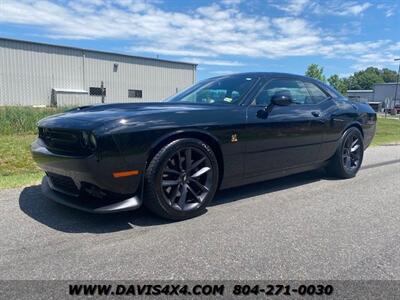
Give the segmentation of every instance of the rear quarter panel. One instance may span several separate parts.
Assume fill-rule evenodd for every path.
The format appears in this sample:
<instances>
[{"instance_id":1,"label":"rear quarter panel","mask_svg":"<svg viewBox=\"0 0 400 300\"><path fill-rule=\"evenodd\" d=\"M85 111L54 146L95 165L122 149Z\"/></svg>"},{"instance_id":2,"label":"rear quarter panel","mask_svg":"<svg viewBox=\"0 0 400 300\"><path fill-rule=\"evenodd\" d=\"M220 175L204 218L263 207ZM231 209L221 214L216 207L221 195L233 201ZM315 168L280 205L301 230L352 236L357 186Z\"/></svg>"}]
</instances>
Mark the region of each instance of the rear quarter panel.
<instances>
[{"instance_id":1,"label":"rear quarter panel","mask_svg":"<svg viewBox=\"0 0 400 300\"><path fill-rule=\"evenodd\" d=\"M367 148L370 144L375 134L377 116L373 109L367 104L352 102L345 98L338 98L333 101L335 105L330 108L329 119L327 120L326 129L323 140L323 144L321 148L321 160L326 160L333 156L340 142L340 140L345 130L352 126L359 128L361 130L364 137L364 148Z\"/></svg>"},{"instance_id":2,"label":"rear quarter panel","mask_svg":"<svg viewBox=\"0 0 400 300\"><path fill-rule=\"evenodd\" d=\"M359 113L358 120L357 120L361 125L363 130L364 140L364 148L368 147L372 141L375 135L376 131L377 115L370 105L363 103L356 103Z\"/></svg>"}]
</instances>

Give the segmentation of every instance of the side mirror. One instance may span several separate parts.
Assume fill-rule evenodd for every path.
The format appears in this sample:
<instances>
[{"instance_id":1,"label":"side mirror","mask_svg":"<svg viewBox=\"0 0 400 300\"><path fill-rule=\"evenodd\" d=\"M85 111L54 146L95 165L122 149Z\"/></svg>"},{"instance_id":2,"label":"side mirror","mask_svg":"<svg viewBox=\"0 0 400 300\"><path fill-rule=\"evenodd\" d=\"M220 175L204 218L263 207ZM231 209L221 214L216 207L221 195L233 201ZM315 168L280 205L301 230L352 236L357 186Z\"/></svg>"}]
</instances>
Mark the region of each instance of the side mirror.
<instances>
[{"instance_id":1,"label":"side mirror","mask_svg":"<svg viewBox=\"0 0 400 300\"><path fill-rule=\"evenodd\" d=\"M278 106L287 106L293 103L293 100L290 94L288 93L278 93L274 95L273 95L271 99L271 103Z\"/></svg>"},{"instance_id":2,"label":"side mirror","mask_svg":"<svg viewBox=\"0 0 400 300\"><path fill-rule=\"evenodd\" d=\"M275 94L271 97L271 101L269 105L268 105L263 109L262 109L257 112L257 117L262 119L266 119L271 112L274 106L287 106L293 103L293 100L289 91L282 91Z\"/></svg>"}]
</instances>

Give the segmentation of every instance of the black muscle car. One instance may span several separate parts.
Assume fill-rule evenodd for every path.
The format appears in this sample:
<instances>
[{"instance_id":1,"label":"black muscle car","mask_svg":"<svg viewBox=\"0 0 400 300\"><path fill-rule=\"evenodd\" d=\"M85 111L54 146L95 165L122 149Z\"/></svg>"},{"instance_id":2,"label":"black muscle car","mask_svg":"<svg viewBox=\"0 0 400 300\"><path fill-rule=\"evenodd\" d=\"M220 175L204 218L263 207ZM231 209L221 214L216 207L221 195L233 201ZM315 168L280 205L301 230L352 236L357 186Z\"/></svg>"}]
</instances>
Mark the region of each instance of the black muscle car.
<instances>
[{"instance_id":1,"label":"black muscle car","mask_svg":"<svg viewBox=\"0 0 400 300\"><path fill-rule=\"evenodd\" d=\"M64 113L43 119L38 123L39 138L32 144L32 156L46 174L41 185L44 195L57 202L89 212L104 213L135 209L144 204L152 211L163 217L178 220L196 216L203 212L214 196L217 190L274 178L318 168L325 167L330 174L342 178L354 177L361 166L364 151L374 136L376 124L376 115L369 105L351 102L329 86L307 77L277 73L245 73L207 79L164 101L157 103L126 103L80 107Z\"/></svg>"}]
</instances>

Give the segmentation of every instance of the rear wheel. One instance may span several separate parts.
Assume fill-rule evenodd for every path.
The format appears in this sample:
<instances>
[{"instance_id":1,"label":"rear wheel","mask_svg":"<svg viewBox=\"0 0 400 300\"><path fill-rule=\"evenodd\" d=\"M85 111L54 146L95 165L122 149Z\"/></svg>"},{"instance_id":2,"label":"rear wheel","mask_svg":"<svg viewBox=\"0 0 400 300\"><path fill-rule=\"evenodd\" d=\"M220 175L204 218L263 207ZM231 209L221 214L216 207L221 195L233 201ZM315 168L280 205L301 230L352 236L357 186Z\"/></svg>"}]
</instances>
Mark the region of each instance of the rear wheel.
<instances>
[{"instance_id":1,"label":"rear wheel","mask_svg":"<svg viewBox=\"0 0 400 300\"><path fill-rule=\"evenodd\" d=\"M327 168L328 173L336 177L343 178L349 178L354 177L357 173L362 164L364 148L363 137L360 131L356 127L352 127L345 131L342 137L341 142L335 154L331 159Z\"/></svg>"},{"instance_id":2,"label":"rear wheel","mask_svg":"<svg viewBox=\"0 0 400 300\"><path fill-rule=\"evenodd\" d=\"M218 164L215 156L211 148L201 140L184 138L174 141L163 147L154 157L151 161L146 171L145 180L145 193L144 204L152 211L162 217L174 220L181 220L191 218L203 213L208 203L213 199L218 183Z\"/></svg>"}]
</instances>

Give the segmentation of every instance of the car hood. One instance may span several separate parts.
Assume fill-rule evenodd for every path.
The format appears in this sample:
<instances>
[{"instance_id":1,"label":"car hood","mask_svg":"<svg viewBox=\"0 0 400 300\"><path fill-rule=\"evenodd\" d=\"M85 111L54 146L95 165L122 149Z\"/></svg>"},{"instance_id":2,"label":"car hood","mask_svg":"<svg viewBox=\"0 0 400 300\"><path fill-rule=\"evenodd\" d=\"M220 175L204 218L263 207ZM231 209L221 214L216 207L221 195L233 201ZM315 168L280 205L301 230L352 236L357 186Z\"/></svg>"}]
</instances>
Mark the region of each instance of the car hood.
<instances>
[{"instance_id":1,"label":"car hood","mask_svg":"<svg viewBox=\"0 0 400 300\"><path fill-rule=\"evenodd\" d=\"M121 126L125 125L133 128L164 127L174 125L189 125L195 123L199 125L199 118L193 118L193 116L198 114L207 115L207 118L200 118L200 122L210 123L217 118L217 114L228 109L232 110L232 105L197 104L157 102L155 103L126 103L88 106L84 107L79 107L61 114L48 117L39 121L38 126L43 127L93 130L102 126L110 129L116 125Z\"/></svg>"}]
</instances>

